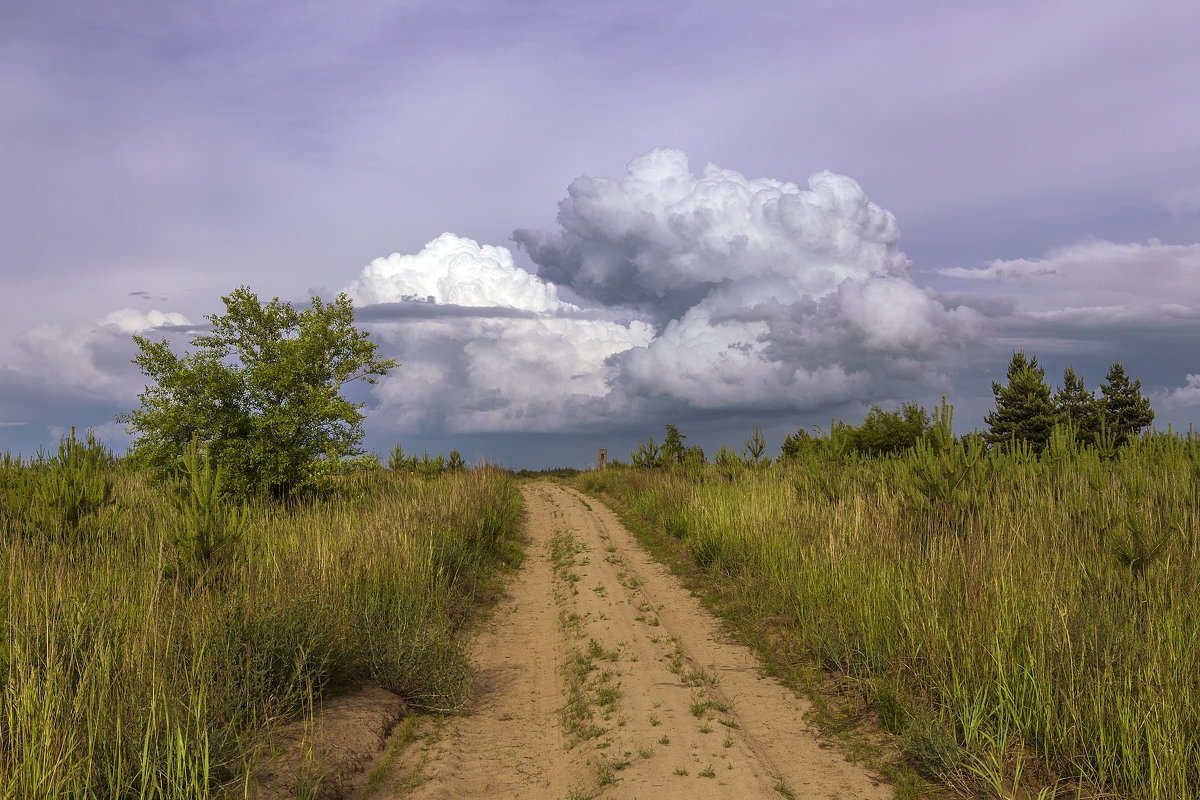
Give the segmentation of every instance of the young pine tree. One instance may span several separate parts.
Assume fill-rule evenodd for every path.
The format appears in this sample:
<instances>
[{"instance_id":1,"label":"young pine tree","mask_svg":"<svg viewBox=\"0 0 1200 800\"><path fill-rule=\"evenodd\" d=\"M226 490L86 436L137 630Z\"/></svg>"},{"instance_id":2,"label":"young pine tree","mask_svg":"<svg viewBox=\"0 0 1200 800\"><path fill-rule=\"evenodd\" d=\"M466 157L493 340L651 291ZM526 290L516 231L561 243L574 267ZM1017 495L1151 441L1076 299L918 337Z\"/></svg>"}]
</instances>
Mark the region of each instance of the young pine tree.
<instances>
[{"instance_id":1,"label":"young pine tree","mask_svg":"<svg viewBox=\"0 0 1200 800\"><path fill-rule=\"evenodd\" d=\"M675 425L666 424L667 434L661 449L661 459L664 466L675 466L683 463L687 452L684 442L686 435L681 434Z\"/></svg>"},{"instance_id":2,"label":"young pine tree","mask_svg":"<svg viewBox=\"0 0 1200 800\"><path fill-rule=\"evenodd\" d=\"M1042 450L1049 439L1059 415L1051 396L1051 387L1045 381L1044 370L1038 363L1036 356L1027 359L1023 352L1015 352L1008 368L1008 384L992 383L997 408L984 418L990 430L983 436L988 443L1008 447L1013 439L1027 441L1036 453Z\"/></svg>"},{"instance_id":3,"label":"young pine tree","mask_svg":"<svg viewBox=\"0 0 1200 800\"><path fill-rule=\"evenodd\" d=\"M1073 367L1067 367L1064 372L1063 385L1055 394L1054 401L1063 422L1073 422L1077 428L1076 441L1080 444L1092 444L1095 434L1100 431L1101 407L1099 402L1095 397L1093 391L1087 390L1083 376L1077 374Z\"/></svg>"},{"instance_id":4,"label":"young pine tree","mask_svg":"<svg viewBox=\"0 0 1200 800\"><path fill-rule=\"evenodd\" d=\"M1103 398L1100 402L1107 429L1115 435L1117 445L1123 444L1139 434L1142 429L1149 426L1153 422L1154 412L1147 397L1142 396L1140 378L1131 383L1122 365L1118 362L1113 362L1101 388Z\"/></svg>"},{"instance_id":5,"label":"young pine tree","mask_svg":"<svg viewBox=\"0 0 1200 800\"><path fill-rule=\"evenodd\" d=\"M798 458L803 450L809 446L811 438L804 428L800 428L795 432L787 436L781 446L781 454L778 459L785 462Z\"/></svg>"}]
</instances>

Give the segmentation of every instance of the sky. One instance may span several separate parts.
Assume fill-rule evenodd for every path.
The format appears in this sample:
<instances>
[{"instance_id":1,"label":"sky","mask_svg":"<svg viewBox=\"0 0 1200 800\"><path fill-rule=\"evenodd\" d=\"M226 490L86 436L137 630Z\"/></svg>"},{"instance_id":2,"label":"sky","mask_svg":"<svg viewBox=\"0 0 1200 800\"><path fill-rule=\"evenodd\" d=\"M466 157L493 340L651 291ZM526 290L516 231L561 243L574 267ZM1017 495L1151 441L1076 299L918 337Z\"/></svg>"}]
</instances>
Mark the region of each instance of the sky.
<instances>
[{"instance_id":1,"label":"sky","mask_svg":"<svg viewBox=\"0 0 1200 800\"><path fill-rule=\"evenodd\" d=\"M238 285L303 307L313 297L351 296L359 323L400 366L377 384L349 390L364 406L367 449L449 452L514 467L589 466L602 446L615 458L671 423L710 454L760 425L773 453L789 431L862 419L872 405L954 403L956 429L981 427L1014 351L1036 354L1054 387L1070 364L1096 389L1114 360L1140 379L1162 429L1200 420L1200 4L1189 0L1025 2L652 2L210 0L206 2L4 0L0 23L0 451L32 453L76 425L123 451L131 439L115 416L136 406L147 381L132 363L135 334L168 341L181 353Z\"/></svg>"}]
</instances>

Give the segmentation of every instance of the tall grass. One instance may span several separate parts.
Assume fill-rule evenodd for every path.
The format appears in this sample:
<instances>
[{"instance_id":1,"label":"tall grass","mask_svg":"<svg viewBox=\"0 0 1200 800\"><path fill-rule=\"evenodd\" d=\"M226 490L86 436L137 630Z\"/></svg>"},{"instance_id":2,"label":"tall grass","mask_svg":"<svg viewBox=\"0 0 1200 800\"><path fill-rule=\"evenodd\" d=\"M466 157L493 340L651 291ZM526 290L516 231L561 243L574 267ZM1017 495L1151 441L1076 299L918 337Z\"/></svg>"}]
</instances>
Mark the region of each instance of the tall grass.
<instances>
[{"instance_id":1,"label":"tall grass","mask_svg":"<svg viewBox=\"0 0 1200 800\"><path fill-rule=\"evenodd\" d=\"M469 674L458 633L496 566L520 557L516 538L521 496L506 473L486 468L425 479L380 471L347 480L339 497L322 503L285 508L267 503L223 511L237 534L220 539L224 549L199 557L189 545L188 515L198 518L185 493L154 485L102 457L70 470L58 457L30 463L0 458L0 672L6 679L0 701L0 797L190 798L246 794L258 749L273 724L306 713L323 694L369 678L402 695L414 706L449 711L464 704ZM111 490L73 519L46 524L52 510L82 494L48 495L45 485L111 481Z\"/></svg>"},{"instance_id":2,"label":"tall grass","mask_svg":"<svg viewBox=\"0 0 1200 800\"><path fill-rule=\"evenodd\" d=\"M1012 796L1033 787L1030 797L1115 795L1136 798L1200 798L1200 446L1179 436L1153 435L1113 453L1057 446L1038 459L1027 452L987 453L941 505L923 498L920 454L888 459L827 458L814 451L795 462L723 477L714 469L691 477L678 472L612 469L579 477L582 487L610 493L678 538L702 568L732 579L718 582L744 620L764 620L789 643L829 668L856 678L883 718L925 768L952 783ZM970 464L964 449L944 463Z\"/></svg>"}]
</instances>

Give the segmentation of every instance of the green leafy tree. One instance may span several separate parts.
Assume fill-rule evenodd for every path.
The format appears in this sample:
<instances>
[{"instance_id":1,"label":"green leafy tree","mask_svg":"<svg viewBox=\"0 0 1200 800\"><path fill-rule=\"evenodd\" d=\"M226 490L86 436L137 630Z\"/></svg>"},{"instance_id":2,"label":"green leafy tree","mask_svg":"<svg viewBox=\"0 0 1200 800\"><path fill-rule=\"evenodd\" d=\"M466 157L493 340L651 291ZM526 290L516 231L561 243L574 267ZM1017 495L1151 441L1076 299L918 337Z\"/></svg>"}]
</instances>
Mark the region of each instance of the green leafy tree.
<instances>
[{"instance_id":1,"label":"green leafy tree","mask_svg":"<svg viewBox=\"0 0 1200 800\"><path fill-rule=\"evenodd\" d=\"M1026 442L1038 453L1044 448L1060 416L1051 397L1051 387L1046 383L1044 370L1038 363L1036 355L1028 359L1023 352L1015 352L1008 368L1008 385L993 382L992 387L997 408L984 418L990 430L983 435L988 443L1009 447L1013 439Z\"/></svg>"},{"instance_id":2,"label":"green leafy tree","mask_svg":"<svg viewBox=\"0 0 1200 800\"><path fill-rule=\"evenodd\" d=\"M916 402L905 402L898 410L886 411L877 405L873 406L861 425L847 432L850 437L849 444L851 448L873 455L883 455L901 452L911 447L930 431L931 421L929 413Z\"/></svg>"},{"instance_id":3,"label":"green leafy tree","mask_svg":"<svg viewBox=\"0 0 1200 800\"><path fill-rule=\"evenodd\" d=\"M228 494L267 493L280 497L328 489L340 461L361 453L363 404L350 402L342 394L343 386L359 380L372 384L397 363L377 356L377 344L355 327L352 301L343 293L329 304L314 296L309 308L298 310L276 298L264 304L244 285L224 298L225 314L208 316L212 332L192 338L194 352L175 355L165 339L158 342L134 335L140 352L133 361L152 382L139 397L141 406L118 417L136 437L133 454L142 463L164 473L173 470L192 440L199 442L219 469Z\"/></svg>"},{"instance_id":4,"label":"green leafy tree","mask_svg":"<svg viewBox=\"0 0 1200 800\"><path fill-rule=\"evenodd\" d=\"M1154 412L1147 397L1142 395L1140 378L1131 382L1120 362L1113 362L1101 387L1102 399L1101 403L1107 429L1115 436L1117 445L1123 444L1139 434L1142 429L1150 426L1154 418Z\"/></svg>"},{"instance_id":5,"label":"green leafy tree","mask_svg":"<svg viewBox=\"0 0 1200 800\"><path fill-rule=\"evenodd\" d=\"M1079 444L1090 444L1100 430L1101 422L1101 407L1093 392L1086 389L1083 376L1077 374L1073 367L1067 367L1064 372L1063 383L1054 396L1054 401L1062 421L1075 426L1076 440Z\"/></svg>"},{"instance_id":6,"label":"green leafy tree","mask_svg":"<svg viewBox=\"0 0 1200 800\"><path fill-rule=\"evenodd\" d=\"M666 424L667 434L661 448L661 463L665 466L673 466L683 464L686 454L684 442L686 435L681 434L675 425Z\"/></svg>"}]
</instances>

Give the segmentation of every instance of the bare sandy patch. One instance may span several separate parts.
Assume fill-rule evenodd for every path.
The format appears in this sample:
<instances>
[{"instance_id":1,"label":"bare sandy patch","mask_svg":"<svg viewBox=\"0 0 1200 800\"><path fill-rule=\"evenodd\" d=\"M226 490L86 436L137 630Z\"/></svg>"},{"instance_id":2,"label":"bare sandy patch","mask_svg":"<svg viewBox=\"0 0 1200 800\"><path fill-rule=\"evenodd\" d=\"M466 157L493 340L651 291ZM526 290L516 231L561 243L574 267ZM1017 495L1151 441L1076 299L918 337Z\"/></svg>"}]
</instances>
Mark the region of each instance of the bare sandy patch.
<instances>
[{"instance_id":1,"label":"bare sandy patch","mask_svg":"<svg viewBox=\"0 0 1200 800\"><path fill-rule=\"evenodd\" d=\"M394 727L409 710L400 696L373 684L350 694L329 699L316 711L312 720L301 720L282 726L274 732L256 780L257 797L261 800L273 800L307 795L315 800L330 800L347 796L364 769L378 757Z\"/></svg>"}]
</instances>

